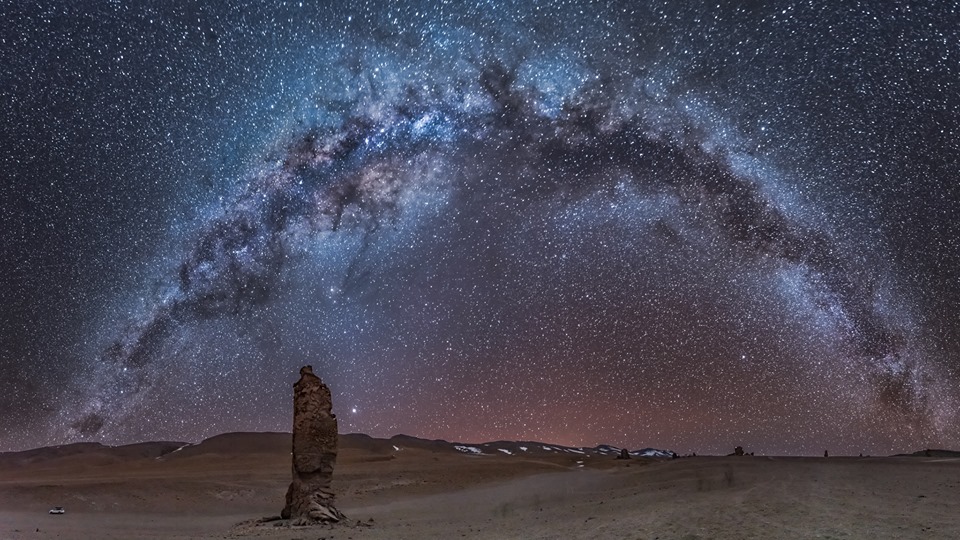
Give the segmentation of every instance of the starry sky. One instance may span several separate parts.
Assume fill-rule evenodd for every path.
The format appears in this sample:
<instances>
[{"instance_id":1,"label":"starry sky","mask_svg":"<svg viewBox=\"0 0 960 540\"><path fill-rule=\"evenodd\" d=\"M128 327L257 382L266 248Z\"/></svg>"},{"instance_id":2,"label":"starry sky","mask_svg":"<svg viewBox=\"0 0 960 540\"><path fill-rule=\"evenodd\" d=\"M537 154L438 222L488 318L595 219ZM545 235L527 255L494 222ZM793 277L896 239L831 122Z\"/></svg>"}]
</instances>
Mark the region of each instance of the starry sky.
<instances>
[{"instance_id":1,"label":"starry sky","mask_svg":"<svg viewBox=\"0 0 960 540\"><path fill-rule=\"evenodd\" d=\"M240 1L0 1L0 451L77 441L198 440L221 432L290 430L291 385L307 363L331 386L341 431L468 441L531 439L571 445L653 446L682 452L727 453L735 446L766 454L882 453L960 445L960 8L958 2L632 2L438 1L384 2Z\"/></svg>"}]
</instances>

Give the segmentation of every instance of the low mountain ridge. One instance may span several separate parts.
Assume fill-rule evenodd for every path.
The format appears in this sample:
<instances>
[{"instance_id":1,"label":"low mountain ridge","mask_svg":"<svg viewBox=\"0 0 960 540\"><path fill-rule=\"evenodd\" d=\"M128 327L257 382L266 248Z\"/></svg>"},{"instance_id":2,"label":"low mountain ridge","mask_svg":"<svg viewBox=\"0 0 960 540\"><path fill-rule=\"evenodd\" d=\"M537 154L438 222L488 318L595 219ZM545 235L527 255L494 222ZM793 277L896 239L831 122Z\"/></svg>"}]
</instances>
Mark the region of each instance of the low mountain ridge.
<instances>
[{"instance_id":1,"label":"low mountain ridge","mask_svg":"<svg viewBox=\"0 0 960 540\"><path fill-rule=\"evenodd\" d=\"M147 442L116 446L105 445L98 442L85 442L39 448L16 452L0 452L0 465L14 465L95 456L113 460L150 459L182 459L205 454L237 455L250 454L281 454L290 452L292 434L280 432L235 432L216 435L197 443L167 441ZM615 457L621 453L621 448L609 445L600 445L593 447L572 447L536 441L496 441L481 443L451 442L439 439L426 439L400 434L384 439L358 433L340 434L339 447L365 450L380 454L397 453L407 449L415 449L432 452L454 452L477 456L519 456L554 455ZM646 448L630 452L631 457L670 458L676 455L671 451Z\"/></svg>"}]
</instances>

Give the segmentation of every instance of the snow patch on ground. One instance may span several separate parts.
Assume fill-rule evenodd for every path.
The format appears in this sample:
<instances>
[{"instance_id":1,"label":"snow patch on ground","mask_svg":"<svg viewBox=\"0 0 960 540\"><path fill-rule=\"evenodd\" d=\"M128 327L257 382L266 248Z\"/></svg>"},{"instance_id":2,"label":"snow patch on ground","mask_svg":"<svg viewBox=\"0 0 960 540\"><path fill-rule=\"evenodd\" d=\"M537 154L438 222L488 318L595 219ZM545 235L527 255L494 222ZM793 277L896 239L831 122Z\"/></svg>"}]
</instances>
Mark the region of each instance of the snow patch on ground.
<instances>
[{"instance_id":1,"label":"snow patch on ground","mask_svg":"<svg viewBox=\"0 0 960 540\"><path fill-rule=\"evenodd\" d=\"M458 451L465 453L480 455L482 452L480 449L475 447L462 445L454 445L454 448Z\"/></svg>"},{"instance_id":2,"label":"snow patch on ground","mask_svg":"<svg viewBox=\"0 0 960 540\"><path fill-rule=\"evenodd\" d=\"M651 448L646 448L646 449L630 452L630 455L638 457L646 457L669 458L673 458L673 452Z\"/></svg>"},{"instance_id":3,"label":"snow patch on ground","mask_svg":"<svg viewBox=\"0 0 960 540\"><path fill-rule=\"evenodd\" d=\"M162 455L155 458L155 460L163 460L166 456L180 451L185 448L194 445L191 443L187 443L172 451L167 454Z\"/></svg>"}]
</instances>

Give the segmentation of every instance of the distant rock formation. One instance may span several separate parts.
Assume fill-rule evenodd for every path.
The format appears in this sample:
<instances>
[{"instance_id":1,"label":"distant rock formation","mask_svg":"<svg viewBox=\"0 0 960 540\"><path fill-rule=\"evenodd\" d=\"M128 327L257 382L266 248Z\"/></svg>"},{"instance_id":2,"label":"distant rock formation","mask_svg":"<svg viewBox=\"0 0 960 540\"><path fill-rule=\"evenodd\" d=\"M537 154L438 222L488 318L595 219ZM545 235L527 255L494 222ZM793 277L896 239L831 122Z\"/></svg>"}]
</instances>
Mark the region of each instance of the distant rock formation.
<instances>
[{"instance_id":1,"label":"distant rock formation","mask_svg":"<svg viewBox=\"0 0 960 540\"><path fill-rule=\"evenodd\" d=\"M619 454L616 458L616 459L621 460L627 460L631 459L631 456L629 452L626 448L622 448L624 449L621 449Z\"/></svg>"},{"instance_id":2,"label":"distant rock formation","mask_svg":"<svg viewBox=\"0 0 960 540\"><path fill-rule=\"evenodd\" d=\"M737 446L736 448L735 446L734 454L732 455L738 456L742 456L744 455L744 451L742 447L741 446Z\"/></svg>"},{"instance_id":3,"label":"distant rock formation","mask_svg":"<svg viewBox=\"0 0 960 540\"><path fill-rule=\"evenodd\" d=\"M331 390L314 374L311 366L303 366L300 371L300 378L294 385L294 415L292 449L292 480L286 495L286 503L280 517L302 523L319 522L337 522L346 517L334 506L335 496L330 486L337 454L338 430L336 418L332 411Z\"/></svg>"}]
</instances>

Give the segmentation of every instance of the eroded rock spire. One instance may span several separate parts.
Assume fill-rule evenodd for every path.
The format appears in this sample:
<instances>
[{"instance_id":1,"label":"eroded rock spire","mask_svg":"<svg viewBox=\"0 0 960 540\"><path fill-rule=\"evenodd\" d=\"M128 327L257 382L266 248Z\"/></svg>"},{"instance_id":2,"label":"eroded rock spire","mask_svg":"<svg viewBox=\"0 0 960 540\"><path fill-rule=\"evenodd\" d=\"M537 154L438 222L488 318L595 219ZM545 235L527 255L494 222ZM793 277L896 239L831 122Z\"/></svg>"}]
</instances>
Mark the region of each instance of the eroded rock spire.
<instances>
[{"instance_id":1,"label":"eroded rock spire","mask_svg":"<svg viewBox=\"0 0 960 540\"><path fill-rule=\"evenodd\" d=\"M332 411L332 402L330 390L313 371L310 365L300 368L300 378L294 385L294 413L292 455L292 481L287 491L285 506L281 514L282 518L302 522L337 522L345 517L335 506L335 495L330 487L337 454L338 434L337 420Z\"/></svg>"}]
</instances>

